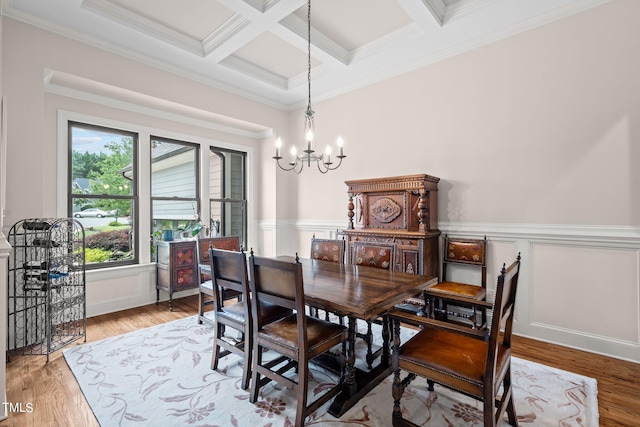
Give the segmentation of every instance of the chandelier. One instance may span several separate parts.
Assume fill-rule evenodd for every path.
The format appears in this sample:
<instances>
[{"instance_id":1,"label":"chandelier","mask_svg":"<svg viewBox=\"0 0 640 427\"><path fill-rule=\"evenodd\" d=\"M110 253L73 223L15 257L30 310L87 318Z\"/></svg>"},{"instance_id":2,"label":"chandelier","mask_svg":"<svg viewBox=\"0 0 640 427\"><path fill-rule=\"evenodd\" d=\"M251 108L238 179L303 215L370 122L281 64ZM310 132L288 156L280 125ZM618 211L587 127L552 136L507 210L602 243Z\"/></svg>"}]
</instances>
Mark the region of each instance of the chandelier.
<instances>
[{"instance_id":1,"label":"chandelier","mask_svg":"<svg viewBox=\"0 0 640 427\"><path fill-rule=\"evenodd\" d=\"M280 150L282 146L282 141L279 136L276 141L276 154L273 158L281 169L287 171L293 171L299 174L305 166L310 167L313 161L316 163L319 171L324 174L331 170L337 169L341 164L346 155L343 154L343 139L339 136L337 140L338 154L334 157L338 159L338 164L331 161L332 148L328 144L324 153L318 153L316 150L315 137L314 112L311 106L311 0L308 0L308 12L307 16L308 22L308 70L307 74L308 92L308 104L304 116L304 141L300 154L294 145L290 151L292 159L287 166L283 166L279 161L284 158L280 154Z\"/></svg>"}]
</instances>

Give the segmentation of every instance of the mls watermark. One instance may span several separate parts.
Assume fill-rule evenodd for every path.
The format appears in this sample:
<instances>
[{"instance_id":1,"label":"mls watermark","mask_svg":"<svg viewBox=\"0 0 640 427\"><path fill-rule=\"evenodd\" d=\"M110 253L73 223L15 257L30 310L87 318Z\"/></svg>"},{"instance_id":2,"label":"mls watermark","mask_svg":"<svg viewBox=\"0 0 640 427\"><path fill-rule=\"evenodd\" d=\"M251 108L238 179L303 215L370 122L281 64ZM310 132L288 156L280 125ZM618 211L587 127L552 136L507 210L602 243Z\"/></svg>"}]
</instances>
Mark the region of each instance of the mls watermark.
<instances>
[{"instance_id":1,"label":"mls watermark","mask_svg":"<svg viewBox=\"0 0 640 427\"><path fill-rule=\"evenodd\" d=\"M6 413L33 413L34 409L33 403L29 402L24 403L22 402L2 402L4 409Z\"/></svg>"}]
</instances>

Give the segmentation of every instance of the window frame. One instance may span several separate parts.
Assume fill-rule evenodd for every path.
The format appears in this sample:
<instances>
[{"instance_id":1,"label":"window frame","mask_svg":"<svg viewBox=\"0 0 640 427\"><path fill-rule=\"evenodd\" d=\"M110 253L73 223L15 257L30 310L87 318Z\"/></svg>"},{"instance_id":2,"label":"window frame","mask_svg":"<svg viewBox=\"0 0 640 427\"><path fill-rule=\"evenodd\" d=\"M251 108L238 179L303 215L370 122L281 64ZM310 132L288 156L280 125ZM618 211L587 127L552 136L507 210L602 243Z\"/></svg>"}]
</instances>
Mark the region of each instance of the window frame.
<instances>
[{"instance_id":1,"label":"window frame","mask_svg":"<svg viewBox=\"0 0 640 427\"><path fill-rule=\"evenodd\" d=\"M139 190L138 153L140 136L138 132L120 129L114 127L83 122L77 120L67 119L67 161L66 184L67 200L66 213L69 218L74 218L74 199L89 199L100 200L104 199L131 200L131 219L130 228L133 257L126 260L86 263L85 269L92 270L140 264L139 215ZM72 128L86 129L125 136L132 138L132 155L131 164L132 168L131 183L131 193L127 195L95 194L86 194L78 195L73 193L73 135Z\"/></svg>"},{"instance_id":2,"label":"window frame","mask_svg":"<svg viewBox=\"0 0 640 427\"><path fill-rule=\"evenodd\" d=\"M212 207L213 203L221 203L222 216L224 216L225 206L226 203L240 204L242 211L242 234L240 237L242 246L246 247L248 240L248 187L247 189L248 173L247 169L249 152L214 146L210 146L208 151L224 159L223 153L235 154L241 156L242 160L242 199L226 197L227 191L227 166L226 162L222 161L221 183L222 191L222 198L214 198L210 197L211 193L211 189L209 187L209 211L208 215L212 234L213 232L212 215ZM224 233L219 236L225 236Z\"/></svg>"},{"instance_id":3,"label":"window frame","mask_svg":"<svg viewBox=\"0 0 640 427\"><path fill-rule=\"evenodd\" d=\"M202 220L201 209L202 209L201 196L201 187L202 183L201 170L201 157L203 151L200 144L183 140L173 138L163 137L152 134L149 137L149 201L150 223L150 235L154 234L154 213L153 209L155 201L184 202L195 202L195 207L198 218L194 221ZM176 145L180 145L195 149L194 169L195 177L195 182L194 197L160 196L153 196L153 164L154 160L151 154L154 141L164 142Z\"/></svg>"},{"instance_id":4,"label":"window frame","mask_svg":"<svg viewBox=\"0 0 640 427\"><path fill-rule=\"evenodd\" d=\"M68 121L108 128L121 129L138 133L137 167L138 175L138 203L134 218L137 225L138 263L121 267L112 267L108 265L88 272L93 280L110 280L113 276L115 268L126 274L147 274L155 271L155 257L153 253L154 239L148 232L151 228L149 177L148 167L150 163L148 146L151 135L165 135L171 139L192 141L200 146L202 152L207 152L210 147L236 151L246 156L246 164L245 177L247 205L247 236L259 236L258 227L265 226L257 218L256 202L254 196L257 190L256 173L254 166L256 159L256 141L261 140L261 135L246 135L237 142L233 137L233 132L215 137L209 136L199 136L198 127L179 131L169 130L164 127L142 121L131 121L102 114L96 114L92 111L81 112L60 108L57 112L55 131L57 142L55 152L56 160L52 164L55 169L56 182L50 183L51 191L46 194L55 204L55 208L50 214L63 218L67 216L68 194L68 166L69 160ZM201 156L201 174L208 174L209 156ZM208 182L201 181L201 198L204 203L208 198ZM203 222L209 224L210 219L205 216L209 210L203 206ZM254 242L249 239L246 247L255 246Z\"/></svg>"}]
</instances>

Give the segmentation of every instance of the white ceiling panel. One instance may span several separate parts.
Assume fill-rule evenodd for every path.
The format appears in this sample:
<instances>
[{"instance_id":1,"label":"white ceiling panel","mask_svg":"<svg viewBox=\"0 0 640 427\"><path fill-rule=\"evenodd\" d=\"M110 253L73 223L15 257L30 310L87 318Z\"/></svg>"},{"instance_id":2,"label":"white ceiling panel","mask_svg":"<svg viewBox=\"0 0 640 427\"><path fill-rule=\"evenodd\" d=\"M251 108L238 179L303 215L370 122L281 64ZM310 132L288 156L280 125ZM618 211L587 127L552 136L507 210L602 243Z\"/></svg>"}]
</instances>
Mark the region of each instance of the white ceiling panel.
<instances>
[{"instance_id":1,"label":"white ceiling panel","mask_svg":"<svg viewBox=\"0 0 640 427\"><path fill-rule=\"evenodd\" d=\"M178 32L199 41L203 41L226 21L232 17L234 13L216 1L206 0L183 0L166 3L163 7L155 7L159 4L157 0L109 0L114 4L119 6L130 15L129 22L135 22L137 16L155 22L159 25ZM108 3L108 0L99 0L103 3ZM198 13L194 14L195 9Z\"/></svg>"},{"instance_id":2,"label":"white ceiling panel","mask_svg":"<svg viewBox=\"0 0 640 427\"><path fill-rule=\"evenodd\" d=\"M323 0L312 3L312 24L314 28L341 46L348 51L353 50L401 29L413 23L413 21L396 1L382 0ZM306 22L308 7L306 5L296 10L295 15Z\"/></svg>"},{"instance_id":3,"label":"white ceiling panel","mask_svg":"<svg viewBox=\"0 0 640 427\"><path fill-rule=\"evenodd\" d=\"M302 107L307 99L306 73L307 61L307 0L3 0L1 9L3 15L149 64L286 110ZM610 1L606 0L321 0L312 2L312 96L314 100L325 99L510 36Z\"/></svg>"}]
</instances>

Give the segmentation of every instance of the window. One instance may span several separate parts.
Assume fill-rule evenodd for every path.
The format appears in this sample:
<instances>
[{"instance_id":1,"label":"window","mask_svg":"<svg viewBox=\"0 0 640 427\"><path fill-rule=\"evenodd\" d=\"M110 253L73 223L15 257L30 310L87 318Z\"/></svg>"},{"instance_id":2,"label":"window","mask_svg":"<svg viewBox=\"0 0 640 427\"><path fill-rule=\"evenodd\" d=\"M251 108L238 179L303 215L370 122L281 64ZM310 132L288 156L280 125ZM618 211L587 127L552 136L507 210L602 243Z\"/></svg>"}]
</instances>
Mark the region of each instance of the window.
<instances>
[{"instance_id":1,"label":"window","mask_svg":"<svg viewBox=\"0 0 640 427\"><path fill-rule=\"evenodd\" d=\"M246 153L214 147L210 147L210 177L209 175L211 236L224 236L239 235L242 245L246 247L247 237L247 211L246 188Z\"/></svg>"},{"instance_id":2,"label":"window","mask_svg":"<svg viewBox=\"0 0 640 427\"><path fill-rule=\"evenodd\" d=\"M152 232L158 238L163 229L171 229L181 237L190 237L196 234L202 225L200 216L199 155L199 146L191 143L172 140L164 138L151 137L151 188Z\"/></svg>"},{"instance_id":3,"label":"window","mask_svg":"<svg viewBox=\"0 0 640 427\"><path fill-rule=\"evenodd\" d=\"M137 223L136 219L137 205L137 190L136 155L138 143L138 134L130 132L74 122L68 122L69 148L68 214L81 222L85 230L85 259L87 268L94 268L137 263Z\"/></svg>"}]
</instances>

